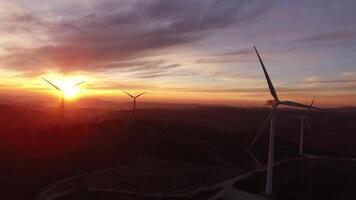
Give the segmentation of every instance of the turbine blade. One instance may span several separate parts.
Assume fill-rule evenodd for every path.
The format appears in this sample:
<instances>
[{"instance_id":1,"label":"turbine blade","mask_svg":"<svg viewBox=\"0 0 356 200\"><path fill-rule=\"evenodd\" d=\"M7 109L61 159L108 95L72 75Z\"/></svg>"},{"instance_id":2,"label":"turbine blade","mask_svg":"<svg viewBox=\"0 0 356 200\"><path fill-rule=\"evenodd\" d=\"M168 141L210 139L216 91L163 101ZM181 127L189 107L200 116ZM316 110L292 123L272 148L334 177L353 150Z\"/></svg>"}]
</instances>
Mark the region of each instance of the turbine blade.
<instances>
[{"instance_id":1,"label":"turbine blade","mask_svg":"<svg viewBox=\"0 0 356 200\"><path fill-rule=\"evenodd\" d=\"M278 97L272 82L265 67L263 62L257 50L256 46L254 46L254 48L255 50L261 65L265 75L269 88L271 95L275 98L273 99L278 100Z\"/></svg>"},{"instance_id":2,"label":"turbine blade","mask_svg":"<svg viewBox=\"0 0 356 200\"><path fill-rule=\"evenodd\" d=\"M307 110L305 115L307 119L311 108L307 108L309 109ZM312 107L314 103L316 97L314 97L310 105Z\"/></svg>"},{"instance_id":3,"label":"turbine blade","mask_svg":"<svg viewBox=\"0 0 356 200\"><path fill-rule=\"evenodd\" d=\"M49 84L53 86L55 88L60 91L62 91L62 89L61 89L54 84L47 80L48 79L42 78L44 80Z\"/></svg>"},{"instance_id":4,"label":"turbine blade","mask_svg":"<svg viewBox=\"0 0 356 200\"><path fill-rule=\"evenodd\" d=\"M130 97L135 98L134 96L127 92L123 90L121 91L123 92L130 96Z\"/></svg>"},{"instance_id":5,"label":"turbine blade","mask_svg":"<svg viewBox=\"0 0 356 200\"><path fill-rule=\"evenodd\" d=\"M281 101L280 104L294 107L306 108L310 109L321 110L320 108L312 106L307 105L294 102L290 101Z\"/></svg>"},{"instance_id":6,"label":"turbine blade","mask_svg":"<svg viewBox=\"0 0 356 200\"><path fill-rule=\"evenodd\" d=\"M84 81L80 82L72 86L73 87L79 86L80 85L86 82L87 81Z\"/></svg>"},{"instance_id":7,"label":"turbine blade","mask_svg":"<svg viewBox=\"0 0 356 200\"><path fill-rule=\"evenodd\" d=\"M245 149L242 147L247 153L248 154L249 154L252 159L253 159L256 164L257 167L259 168L261 165L257 158L256 157L252 152L247 149Z\"/></svg>"},{"instance_id":8,"label":"turbine blade","mask_svg":"<svg viewBox=\"0 0 356 200\"><path fill-rule=\"evenodd\" d=\"M312 135L316 135L315 134L309 122L307 120L305 121L307 126L309 130Z\"/></svg>"},{"instance_id":9,"label":"turbine blade","mask_svg":"<svg viewBox=\"0 0 356 200\"><path fill-rule=\"evenodd\" d=\"M147 92L144 92L140 94L135 96L135 98L137 98L146 93Z\"/></svg>"},{"instance_id":10,"label":"turbine blade","mask_svg":"<svg viewBox=\"0 0 356 200\"><path fill-rule=\"evenodd\" d=\"M313 105L315 101L316 97L314 97L310 105L310 106L314 106Z\"/></svg>"},{"instance_id":11,"label":"turbine blade","mask_svg":"<svg viewBox=\"0 0 356 200\"><path fill-rule=\"evenodd\" d=\"M271 118L275 112L275 110L272 110L268 115L265 121L264 121L262 125L259 129L256 135L252 141L247 149L249 152L255 144L257 140L262 134L264 130Z\"/></svg>"}]
</instances>

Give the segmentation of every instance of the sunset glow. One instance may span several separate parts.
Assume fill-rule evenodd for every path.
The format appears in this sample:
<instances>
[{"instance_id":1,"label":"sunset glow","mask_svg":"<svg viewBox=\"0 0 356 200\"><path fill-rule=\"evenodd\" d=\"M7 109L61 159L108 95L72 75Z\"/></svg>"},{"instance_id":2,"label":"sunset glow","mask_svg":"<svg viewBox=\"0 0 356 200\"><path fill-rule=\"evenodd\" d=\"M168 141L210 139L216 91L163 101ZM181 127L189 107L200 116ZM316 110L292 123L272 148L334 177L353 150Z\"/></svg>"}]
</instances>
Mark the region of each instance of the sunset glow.
<instances>
[{"instance_id":1,"label":"sunset glow","mask_svg":"<svg viewBox=\"0 0 356 200\"><path fill-rule=\"evenodd\" d=\"M352 17L354 12L352 5L334 2L322 9L317 5L304 0L302 9L297 2L286 2L228 1L215 4L214 1L197 1L192 8L191 1L175 1L168 4L163 1L114 1L110 0L98 1L75 1L63 0L60 4L39 0L28 2L20 0L0 2L0 94L10 100L20 96L28 102L41 97L37 95L43 91L56 92L40 79L45 77L62 86L67 99L93 98L105 100L126 101L120 90L141 91L150 91L145 101L180 103L202 103L241 106L262 106L269 95L264 77L252 47L256 44L270 72L271 77L280 95L305 102L310 101L314 96L318 96L318 103L327 106L356 106L356 71L354 63L355 53L354 49L356 28ZM79 81L86 81L85 90L69 87Z\"/></svg>"},{"instance_id":2,"label":"sunset glow","mask_svg":"<svg viewBox=\"0 0 356 200\"><path fill-rule=\"evenodd\" d=\"M65 199L217 199L232 200L239 199L272 200L342 199L356 197L355 151L356 107L356 0L90 0L0 0L0 165L0 199L8 200L35 199L40 200Z\"/></svg>"},{"instance_id":3,"label":"sunset glow","mask_svg":"<svg viewBox=\"0 0 356 200\"><path fill-rule=\"evenodd\" d=\"M64 97L68 99L72 99L76 97L78 94L78 88L74 87L73 87L70 85L63 83L61 87L64 93Z\"/></svg>"},{"instance_id":4,"label":"sunset glow","mask_svg":"<svg viewBox=\"0 0 356 200\"><path fill-rule=\"evenodd\" d=\"M46 81L43 81L43 85L44 84L50 89L55 90L53 91L57 94L61 91L56 90L55 86L59 88L63 93L64 98L70 100L72 100L78 97L79 97L82 92L82 84L86 82L85 80L90 78L89 77L79 76L65 76L55 73L50 73L52 74L47 74L43 76L48 78L45 79L49 81L54 85L53 87L50 83L46 83Z\"/></svg>"}]
</instances>

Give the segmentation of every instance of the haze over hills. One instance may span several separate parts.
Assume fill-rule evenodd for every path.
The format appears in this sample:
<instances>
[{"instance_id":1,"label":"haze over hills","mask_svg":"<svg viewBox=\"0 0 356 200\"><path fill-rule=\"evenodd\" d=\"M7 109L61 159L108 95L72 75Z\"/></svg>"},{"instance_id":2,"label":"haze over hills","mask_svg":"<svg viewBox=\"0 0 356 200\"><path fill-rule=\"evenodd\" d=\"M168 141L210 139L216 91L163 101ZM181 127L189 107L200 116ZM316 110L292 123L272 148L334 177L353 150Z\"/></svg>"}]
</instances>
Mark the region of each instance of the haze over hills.
<instances>
[{"instance_id":1,"label":"haze over hills","mask_svg":"<svg viewBox=\"0 0 356 200\"><path fill-rule=\"evenodd\" d=\"M200 106L163 109L136 109L136 126L132 124L132 112L127 108L123 110L106 110L83 107L68 107L66 122L66 133L61 133L58 128L58 116L56 108L51 111L45 109L13 105L1 105L0 110L0 116L2 117L0 139L2 162L6 169L1 176L4 183L12 182L1 194L11 195L15 191L23 191L17 199L21 199L25 196L36 196L39 189L49 185L57 180L81 173L119 166L132 162L144 148L145 154L153 159L145 161L154 164L151 166L171 167L184 166L188 174L190 164L195 167L209 165L206 169L214 170L229 171L230 175L226 174L210 179L208 175L204 175L209 181L216 182L218 177L226 177L249 169L256 165L243 148L248 146L269 111L265 108L242 108L211 106ZM342 113L334 112L311 112L310 122L314 130L314 134L306 133L305 144L305 152L314 154L345 157L356 157L353 147L355 124L355 113L346 116ZM277 116L280 122L277 128L276 160L280 160L297 155L299 127L298 117L305 111L297 110L281 110ZM268 137L266 133L258 140L256 148L252 151L262 164L266 162ZM188 175L186 179L197 188L202 182L190 180ZM17 181L13 181L19 174L26 178ZM189 171L191 178L198 171ZM171 183L171 188L178 187ZM165 165L160 161L169 162ZM163 174L155 176L167 176Z\"/></svg>"},{"instance_id":2,"label":"haze over hills","mask_svg":"<svg viewBox=\"0 0 356 200\"><path fill-rule=\"evenodd\" d=\"M99 98L80 97L82 98L66 102L69 106L80 108L85 108L109 110L128 110L132 109L132 102L123 100L106 100ZM219 107L224 108L226 107L246 109L255 108L265 108L269 106L262 104L258 106L232 106L220 104L189 103L178 103L156 102L152 102L144 100L140 100L137 106L138 109L177 109L181 108L210 107ZM37 109L45 108L50 107L58 107L58 98L49 97L46 99L33 99L29 101L25 99L21 96L14 97L14 96L0 98L0 105L10 105L30 107ZM356 112L356 107L350 106L340 106L338 107L325 107L325 109L339 110L343 111Z\"/></svg>"}]
</instances>

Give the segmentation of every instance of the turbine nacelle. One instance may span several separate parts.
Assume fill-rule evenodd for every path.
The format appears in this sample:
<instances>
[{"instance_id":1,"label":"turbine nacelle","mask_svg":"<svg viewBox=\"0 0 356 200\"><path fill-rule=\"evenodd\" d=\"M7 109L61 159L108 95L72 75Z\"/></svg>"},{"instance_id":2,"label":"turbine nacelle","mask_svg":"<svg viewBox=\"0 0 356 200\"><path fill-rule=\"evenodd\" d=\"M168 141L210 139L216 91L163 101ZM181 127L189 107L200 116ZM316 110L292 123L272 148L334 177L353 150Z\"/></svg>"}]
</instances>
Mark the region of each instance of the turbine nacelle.
<instances>
[{"instance_id":1,"label":"turbine nacelle","mask_svg":"<svg viewBox=\"0 0 356 200\"><path fill-rule=\"evenodd\" d=\"M315 98L317 97L314 97L311 103L309 108L307 110L304 115L300 116L299 119L307 119L309 115L310 110L312 109L310 108L314 108L313 105L315 101Z\"/></svg>"}]
</instances>

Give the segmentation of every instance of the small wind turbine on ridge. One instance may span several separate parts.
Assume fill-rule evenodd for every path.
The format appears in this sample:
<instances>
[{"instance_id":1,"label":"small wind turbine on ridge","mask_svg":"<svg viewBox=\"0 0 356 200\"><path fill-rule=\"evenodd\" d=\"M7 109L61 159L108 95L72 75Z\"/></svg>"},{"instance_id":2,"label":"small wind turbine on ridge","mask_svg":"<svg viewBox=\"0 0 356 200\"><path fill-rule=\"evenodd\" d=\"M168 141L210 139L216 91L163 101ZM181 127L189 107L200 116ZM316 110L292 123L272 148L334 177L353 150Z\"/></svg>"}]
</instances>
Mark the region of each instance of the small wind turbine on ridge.
<instances>
[{"instance_id":1,"label":"small wind turbine on ridge","mask_svg":"<svg viewBox=\"0 0 356 200\"><path fill-rule=\"evenodd\" d=\"M135 96L134 96L127 92L123 90L122 91L132 98L133 98L133 111L137 110L136 109L136 98L140 97L141 96L147 92L143 92Z\"/></svg>"},{"instance_id":2,"label":"small wind turbine on ridge","mask_svg":"<svg viewBox=\"0 0 356 200\"><path fill-rule=\"evenodd\" d=\"M134 115L136 115L135 110L136 112L136 99L140 97L141 96L147 92L143 92L137 95L135 95L135 96L123 90L121 91L125 93L133 99L133 103L132 114L133 114L131 123L135 126L135 120L136 116ZM139 150L139 157L137 158L141 159L142 159L142 158L145 154L145 133L143 133L143 138L141 145L140 145L138 141L137 144L136 144Z\"/></svg>"},{"instance_id":3,"label":"small wind turbine on ridge","mask_svg":"<svg viewBox=\"0 0 356 200\"><path fill-rule=\"evenodd\" d=\"M311 133L313 133L313 131L310 124L309 123L308 118L310 110L310 108L308 108L304 115L300 116L299 118L301 121L300 137L299 142L299 155L301 156L303 155L303 151L304 133L304 129L305 123ZM310 106L314 106L313 105L315 101L315 97L314 97L310 105Z\"/></svg>"}]
</instances>

